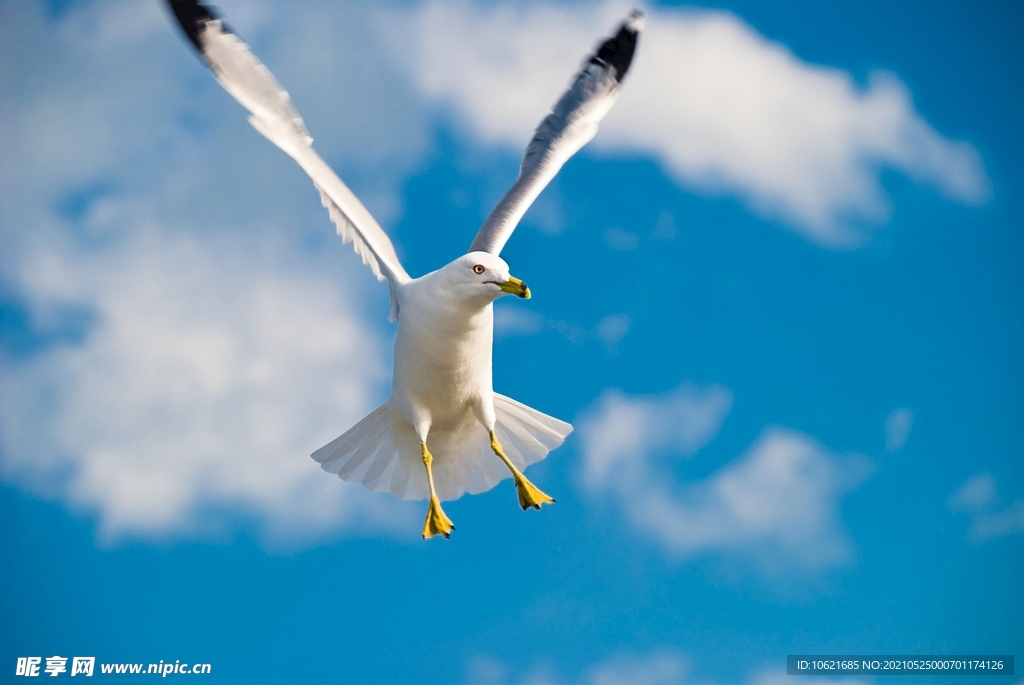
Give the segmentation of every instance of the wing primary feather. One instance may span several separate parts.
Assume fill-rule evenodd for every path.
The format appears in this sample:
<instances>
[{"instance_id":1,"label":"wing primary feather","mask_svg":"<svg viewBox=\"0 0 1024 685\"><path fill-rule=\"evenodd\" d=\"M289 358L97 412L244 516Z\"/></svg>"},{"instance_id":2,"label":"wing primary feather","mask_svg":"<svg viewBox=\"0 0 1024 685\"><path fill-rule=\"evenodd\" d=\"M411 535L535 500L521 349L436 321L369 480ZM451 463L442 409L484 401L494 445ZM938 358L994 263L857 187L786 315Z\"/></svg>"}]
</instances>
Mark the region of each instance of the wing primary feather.
<instances>
[{"instance_id":1,"label":"wing primary feather","mask_svg":"<svg viewBox=\"0 0 1024 685\"><path fill-rule=\"evenodd\" d=\"M614 68L617 82L621 83L631 64L636 47L638 33L642 30L644 21L642 13L638 10L634 10L629 19L623 22L615 36L604 41L596 54L591 57L590 63L607 65Z\"/></svg>"},{"instance_id":2,"label":"wing primary feather","mask_svg":"<svg viewBox=\"0 0 1024 685\"><path fill-rule=\"evenodd\" d=\"M169 6L177 19L180 27L198 52L203 56L203 47L200 41L200 34L207 22L220 19L219 14L209 7L201 3L190 0L168 0ZM222 24L224 31L231 31L226 26Z\"/></svg>"},{"instance_id":3,"label":"wing primary feather","mask_svg":"<svg viewBox=\"0 0 1024 685\"><path fill-rule=\"evenodd\" d=\"M599 123L611 108L618 95L620 85L632 61L644 20L641 12L635 10L620 26L615 36L605 39L583 65L570 86L537 128L526 149L517 180L487 218L470 246L469 251L484 251L498 255L526 211L567 160L595 136Z\"/></svg>"},{"instance_id":4,"label":"wing primary feather","mask_svg":"<svg viewBox=\"0 0 1024 685\"><path fill-rule=\"evenodd\" d=\"M351 243L355 251L379 280L387 279L393 286L410 280L399 259L389 238L366 208L312 148L312 140L301 117L291 104L290 96L244 42L228 29L218 14L208 6L196 0L166 0L186 36L199 52L222 87L250 112L249 122L258 131L295 160L310 177L320 193L322 202L344 243Z\"/></svg>"}]
</instances>

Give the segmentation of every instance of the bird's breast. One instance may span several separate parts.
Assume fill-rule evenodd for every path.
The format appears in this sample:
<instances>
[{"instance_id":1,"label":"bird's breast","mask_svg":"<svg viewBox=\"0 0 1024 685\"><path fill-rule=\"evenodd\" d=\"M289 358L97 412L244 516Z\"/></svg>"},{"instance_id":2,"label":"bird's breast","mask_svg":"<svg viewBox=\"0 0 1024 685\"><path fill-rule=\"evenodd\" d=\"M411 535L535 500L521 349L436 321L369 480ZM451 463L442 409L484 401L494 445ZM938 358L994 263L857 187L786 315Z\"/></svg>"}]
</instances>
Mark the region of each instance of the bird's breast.
<instances>
[{"instance_id":1,"label":"bird's breast","mask_svg":"<svg viewBox=\"0 0 1024 685\"><path fill-rule=\"evenodd\" d=\"M492 392L491 357L493 338L493 314L490 306L467 314L444 306L403 307L396 339L392 396L399 394L402 401L427 410L436 421L464 413L468 405L475 403L481 396Z\"/></svg>"}]
</instances>

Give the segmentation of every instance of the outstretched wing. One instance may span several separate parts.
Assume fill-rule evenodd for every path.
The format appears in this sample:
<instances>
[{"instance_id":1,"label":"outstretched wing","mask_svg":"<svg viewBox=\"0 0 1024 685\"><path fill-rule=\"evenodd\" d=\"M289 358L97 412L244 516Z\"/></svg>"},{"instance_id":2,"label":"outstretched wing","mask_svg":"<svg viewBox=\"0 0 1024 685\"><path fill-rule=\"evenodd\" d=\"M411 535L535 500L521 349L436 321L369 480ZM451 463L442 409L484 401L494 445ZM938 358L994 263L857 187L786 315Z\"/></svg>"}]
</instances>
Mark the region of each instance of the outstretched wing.
<instances>
[{"instance_id":1,"label":"outstretched wing","mask_svg":"<svg viewBox=\"0 0 1024 685\"><path fill-rule=\"evenodd\" d=\"M411 280L400 262L389 238L365 207L312 148L312 140L300 116L292 106L289 95L243 41L233 34L209 7L195 0L168 0L170 7L185 33L212 71L218 82L241 104L250 112L249 121L258 131L294 159L310 177L320 193L321 199L344 242L350 243L379 280L386 279L395 285Z\"/></svg>"},{"instance_id":2,"label":"outstretched wing","mask_svg":"<svg viewBox=\"0 0 1024 685\"><path fill-rule=\"evenodd\" d=\"M487 218L470 247L470 251L484 251L499 254L525 212L567 160L595 136L600 122L611 108L618 94L620 84L630 65L643 24L643 15L635 9L629 18L621 24L616 35L605 40L597 51L589 58L568 89L537 128L527 148L517 180Z\"/></svg>"}]
</instances>

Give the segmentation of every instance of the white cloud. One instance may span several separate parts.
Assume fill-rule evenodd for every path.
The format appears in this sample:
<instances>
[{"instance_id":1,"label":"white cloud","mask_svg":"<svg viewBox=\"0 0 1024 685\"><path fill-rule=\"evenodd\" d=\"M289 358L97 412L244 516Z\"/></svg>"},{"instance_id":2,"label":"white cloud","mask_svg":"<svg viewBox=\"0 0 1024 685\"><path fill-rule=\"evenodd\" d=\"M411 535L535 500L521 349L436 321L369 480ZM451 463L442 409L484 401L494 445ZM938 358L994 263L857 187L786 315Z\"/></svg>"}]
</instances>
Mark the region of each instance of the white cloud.
<instances>
[{"instance_id":1,"label":"white cloud","mask_svg":"<svg viewBox=\"0 0 1024 685\"><path fill-rule=\"evenodd\" d=\"M154 227L136 226L136 234L113 250L44 255L28 262L21 282L37 312L56 302L81 304L94 313L95 323L81 345L56 345L21 360L9 360L0 365L0 433L4 478L24 483L61 482L57 494L81 508L97 511L105 537L126 534L157 536L200 528L207 510L253 512L273 538L301 531L307 536L374 519L385 523L392 517L379 499L327 477L307 455L371 410L369 399L381 395L386 368L381 354L387 343L363 324L325 267L303 274L310 264L294 257L287 245L249 245L172 236Z\"/></svg>"},{"instance_id":2,"label":"white cloud","mask_svg":"<svg viewBox=\"0 0 1024 685\"><path fill-rule=\"evenodd\" d=\"M907 408L900 408L892 411L887 418L884 425L885 429L886 438L885 442L886 450L891 453L899 450L905 445L910 433L913 424L914 418L913 412Z\"/></svg>"},{"instance_id":3,"label":"white cloud","mask_svg":"<svg viewBox=\"0 0 1024 685\"><path fill-rule=\"evenodd\" d=\"M585 681L590 685L674 685L683 683L687 668L686 662L680 655L670 652L655 652L646 656L624 655L604 660L591 669Z\"/></svg>"},{"instance_id":4,"label":"white cloud","mask_svg":"<svg viewBox=\"0 0 1024 685\"><path fill-rule=\"evenodd\" d=\"M994 500L996 495L996 485L994 477L990 474L980 473L970 478L950 496L947 504L950 509L957 512L978 511L984 508Z\"/></svg>"},{"instance_id":5,"label":"white cloud","mask_svg":"<svg viewBox=\"0 0 1024 685\"><path fill-rule=\"evenodd\" d=\"M665 210L659 214L654 231L652 233L652 238L665 240L674 238L678 233L678 229L676 225L675 218L671 211Z\"/></svg>"},{"instance_id":6,"label":"white cloud","mask_svg":"<svg viewBox=\"0 0 1024 685\"><path fill-rule=\"evenodd\" d=\"M516 336L527 336L539 334L545 325L545 318L536 311L519 306L503 304L494 306L494 333L497 338Z\"/></svg>"},{"instance_id":7,"label":"white cloud","mask_svg":"<svg viewBox=\"0 0 1024 685\"><path fill-rule=\"evenodd\" d=\"M998 509L997 480L989 473L980 473L967 479L947 500L947 506L951 511L967 513L971 515L971 523L968 533L969 539L979 542L992 538L1018 533L1024 533L1024 499L1018 499L1004 509Z\"/></svg>"},{"instance_id":8,"label":"white cloud","mask_svg":"<svg viewBox=\"0 0 1024 685\"><path fill-rule=\"evenodd\" d=\"M635 233L627 231L617 227L613 227L605 232L604 239L606 244L612 248L621 251L634 251L639 249L640 245L640 236Z\"/></svg>"},{"instance_id":9,"label":"white cloud","mask_svg":"<svg viewBox=\"0 0 1024 685\"><path fill-rule=\"evenodd\" d=\"M515 304L500 302L494 306L494 330L496 339L533 336L548 332L555 332L572 344L596 340L601 342L609 353L614 354L618 343L628 334L631 326L631 318L625 314L613 314L603 317L591 328L564 321L549 319L534 310Z\"/></svg>"},{"instance_id":10,"label":"white cloud","mask_svg":"<svg viewBox=\"0 0 1024 685\"><path fill-rule=\"evenodd\" d=\"M865 685L869 681L853 678L827 678L800 676L800 682L809 685ZM789 685L792 681L792 677L785 674L774 671L765 671L751 679L753 685Z\"/></svg>"},{"instance_id":11,"label":"white cloud","mask_svg":"<svg viewBox=\"0 0 1024 685\"><path fill-rule=\"evenodd\" d=\"M595 329L596 336L607 346L611 347L615 345L627 335L631 326L631 320L629 316L625 314L614 314L602 318L598 323Z\"/></svg>"},{"instance_id":12,"label":"white cloud","mask_svg":"<svg viewBox=\"0 0 1024 685\"><path fill-rule=\"evenodd\" d=\"M692 455L717 435L722 421L732 406L732 396L728 390L719 386L705 388L686 385L670 393L653 397L631 397L617 390L608 390L585 412L578 429L583 443L584 460L583 481L588 489L596 491L619 487L630 489L638 487L646 479L647 457L668 449L684 455Z\"/></svg>"},{"instance_id":13,"label":"white cloud","mask_svg":"<svg viewBox=\"0 0 1024 685\"><path fill-rule=\"evenodd\" d=\"M861 86L846 71L802 62L786 46L768 40L738 18L725 12L648 8L647 29L623 92L593 145L610 153L649 154L660 160L672 176L684 186L737 196L762 216L780 219L809 239L826 246L845 247L864 241L866 228L886 222L892 211L880 183L880 173L887 168L934 187L954 201L975 204L987 201L990 190L980 157L970 145L942 137L915 109L907 88L892 73L876 72ZM463 3L429 3L399 32L414 49L407 53L422 93L448 106L483 140L520 149L596 39L611 30L630 7L614 0L599 5L522 5L476 6Z\"/></svg>"},{"instance_id":14,"label":"white cloud","mask_svg":"<svg viewBox=\"0 0 1024 685\"><path fill-rule=\"evenodd\" d=\"M467 676L466 680L468 685L503 685L506 681L507 669L501 661L485 655L476 655L469 659L467 665Z\"/></svg>"},{"instance_id":15,"label":"white cloud","mask_svg":"<svg viewBox=\"0 0 1024 685\"><path fill-rule=\"evenodd\" d=\"M687 680L688 661L676 651L656 650L646 654L620 653L601 659L575 678L568 681L562 680L554 671L551 664L535 664L521 677L508 678L509 668L496 659L476 656L467 663L467 685L501 685L505 683L520 683L524 685L556 685L567 682L573 682L582 685L683 685Z\"/></svg>"},{"instance_id":16,"label":"white cloud","mask_svg":"<svg viewBox=\"0 0 1024 685\"><path fill-rule=\"evenodd\" d=\"M689 660L679 651L661 649L645 653L623 652L604 657L573 678L566 680L558 677L550 664L535 665L521 678L507 678L509 669L499 661L485 657L474 658L468 665L467 685L499 685L507 682L525 685L557 685L561 683L577 683L581 685L681 685L698 682L690 673ZM773 667L750 674L745 680L750 685L784 685L790 678ZM800 679L811 685L864 685L865 681L852 678L818 678L805 676Z\"/></svg>"},{"instance_id":17,"label":"white cloud","mask_svg":"<svg viewBox=\"0 0 1024 685\"><path fill-rule=\"evenodd\" d=\"M661 397L629 397L617 391L606 391L583 415L578 423L583 447L583 485L594 497L612 496L634 526L659 542L671 554L716 553L755 561L762 570L771 572L792 567L814 570L846 562L851 552L839 520L839 498L865 476L868 464L863 458L834 456L806 436L781 428L768 428L743 455L702 480L680 483L665 455L692 455L715 436L732 402L726 389L685 386Z\"/></svg>"},{"instance_id":18,"label":"white cloud","mask_svg":"<svg viewBox=\"0 0 1024 685\"><path fill-rule=\"evenodd\" d=\"M42 5L0 4L0 50L18 78L5 85L0 176L5 201L0 204L0 285L24 302L35 329L61 328L69 307L89 322L80 338L0 359L0 473L7 482L96 514L103 537L206 535L251 519L267 541L287 545L340 530L416 530L407 506L328 477L308 455L383 401L387 381L386 295L348 249L303 247L333 232L314 190L294 165L248 127L243 112L210 78L158 4L102 4L71 8L56 25L47 22ZM415 164L425 141L425 122L402 95L381 51L372 49L372 18L346 10L320 21L301 11L271 18L225 2L232 24L250 38L295 96L325 156L343 149L350 176L365 182L373 210L386 209L395 178L377 183L383 168L400 174ZM363 107L375 108L389 141L354 131L373 119ZM308 69L311 54L327 71L333 87L324 89L324 72ZM372 311L381 327L364 322L367 299L380 306ZM342 101L345 87L358 89L360 96ZM350 52L362 54L353 70Z\"/></svg>"},{"instance_id":19,"label":"white cloud","mask_svg":"<svg viewBox=\"0 0 1024 685\"><path fill-rule=\"evenodd\" d=\"M1005 509L976 516L972 523L970 534L974 540L983 540L1018 533L1024 533L1024 498L1015 501Z\"/></svg>"}]
</instances>

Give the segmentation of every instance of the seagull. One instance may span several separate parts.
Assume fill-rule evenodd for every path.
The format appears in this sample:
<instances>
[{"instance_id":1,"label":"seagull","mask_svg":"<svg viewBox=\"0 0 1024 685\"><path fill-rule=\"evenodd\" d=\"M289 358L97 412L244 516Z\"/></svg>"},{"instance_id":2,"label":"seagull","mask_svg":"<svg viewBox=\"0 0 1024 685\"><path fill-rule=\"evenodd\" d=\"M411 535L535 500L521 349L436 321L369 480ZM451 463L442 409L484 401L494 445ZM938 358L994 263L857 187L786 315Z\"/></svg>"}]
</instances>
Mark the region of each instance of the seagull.
<instances>
[{"instance_id":1,"label":"seagull","mask_svg":"<svg viewBox=\"0 0 1024 685\"><path fill-rule=\"evenodd\" d=\"M428 499L428 508L422 534L424 539L440 534L447 539L454 528L439 502L486 491L512 476L523 511L555 502L526 478L522 471L561 445L573 426L492 391L493 301L506 294L529 300L531 293L526 284L511 275L507 264L499 255L523 215L565 162L596 135L598 126L615 101L634 54L643 23L642 13L635 10L589 55L567 89L535 131L525 151L518 178L485 221L465 254L437 270L413 279L403 267L388 236L364 206L314 150L309 133L286 92L245 43L232 32L213 8L195 0L167 0L173 15L218 82L249 112L249 124L292 158L309 175L344 244L350 244L379 280L388 282L392 321L398 321L391 391L387 401L339 437L311 454L324 470L375 492L388 492L401 499Z\"/></svg>"}]
</instances>

